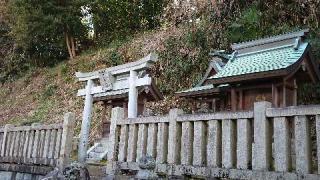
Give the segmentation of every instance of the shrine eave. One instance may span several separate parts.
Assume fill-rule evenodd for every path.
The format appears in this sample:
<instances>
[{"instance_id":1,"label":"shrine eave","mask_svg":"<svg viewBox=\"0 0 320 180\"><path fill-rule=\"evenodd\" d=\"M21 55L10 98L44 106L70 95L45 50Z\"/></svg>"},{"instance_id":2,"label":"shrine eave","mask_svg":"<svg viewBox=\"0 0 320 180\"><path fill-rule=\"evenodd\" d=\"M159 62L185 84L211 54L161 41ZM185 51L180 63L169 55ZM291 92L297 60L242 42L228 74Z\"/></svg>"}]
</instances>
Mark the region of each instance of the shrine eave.
<instances>
[{"instance_id":1,"label":"shrine eave","mask_svg":"<svg viewBox=\"0 0 320 180\"><path fill-rule=\"evenodd\" d=\"M210 96L219 95L221 92L226 90L229 89L229 85L221 85L217 87L215 87L211 84L207 85L199 86L196 86L196 87L181 91L175 93L177 97L183 98L181 97L191 98L195 98L199 97Z\"/></svg>"}]
</instances>

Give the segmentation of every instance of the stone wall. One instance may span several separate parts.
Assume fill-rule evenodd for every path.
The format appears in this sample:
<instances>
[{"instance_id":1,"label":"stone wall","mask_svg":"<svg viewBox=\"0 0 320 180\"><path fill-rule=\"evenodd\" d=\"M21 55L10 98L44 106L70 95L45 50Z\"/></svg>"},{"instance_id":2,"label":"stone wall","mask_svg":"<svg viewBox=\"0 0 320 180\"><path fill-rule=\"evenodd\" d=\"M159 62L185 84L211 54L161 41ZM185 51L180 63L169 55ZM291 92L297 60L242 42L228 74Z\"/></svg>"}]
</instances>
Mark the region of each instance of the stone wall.
<instances>
[{"instance_id":1,"label":"stone wall","mask_svg":"<svg viewBox=\"0 0 320 180\"><path fill-rule=\"evenodd\" d=\"M124 119L122 107L112 109L111 128L111 141L109 149L107 173L114 174L124 169L138 170L137 161L145 154L151 155L156 161L156 173L166 175L183 175L209 178L213 177L257 179L270 177L271 178L304 179L320 179L320 106L302 106L282 108L271 108L271 102L256 102L253 111L237 112L225 112L188 115L177 109L172 109L168 116L156 116ZM311 144L311 129L316 129L316 144ZM311 151L315 147L317 154L313 159Z\"/></svg>"}]
</instances>

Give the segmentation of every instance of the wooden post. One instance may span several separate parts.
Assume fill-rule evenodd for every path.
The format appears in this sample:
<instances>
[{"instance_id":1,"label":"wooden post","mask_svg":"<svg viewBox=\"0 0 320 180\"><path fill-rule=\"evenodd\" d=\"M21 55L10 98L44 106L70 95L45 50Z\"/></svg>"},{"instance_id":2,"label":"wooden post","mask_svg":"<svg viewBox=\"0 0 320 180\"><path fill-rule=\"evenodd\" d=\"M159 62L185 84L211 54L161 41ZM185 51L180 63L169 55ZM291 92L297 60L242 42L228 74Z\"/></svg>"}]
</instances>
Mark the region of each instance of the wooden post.
<instances>
[{"instance_id":1,"label":"wooden post","mask_svg":"<svg viewBox=\"0 0 320 180\"><path fill-rule=\"evenodd\" d=\"M279 99L278 90L275 84L272 84L272 99L273 107L278 107L279 100L277 99Z\"/></svg>"},{"instance_id":2,"label":"wooden post","mask_svg":"<svg viewBox=\"0 0 320 180\"><path fill-rule=\"evenodd\" d=\"M83 114L82 124L81 129L79 145L78 157L78 161L81 162L85 162L87 154L88 142L89 135L90 131L91 115L92 111L93 98L91 94L91 89L93 86L93 81L88 79L86 89L85 104Z\"/></svg>"},{"instance_id":3,"label":"wooden post","mask_svg":"<svg viewBox=\"0 0 320 180\"><path fill-rule=\"evenodd\" d=\"M211 107L213 112L215 113L217 110L217 105L216 101L218 101L214 98L213 100L212 98L212 107Z\"/></svg>"},{"instance_id":4,"label":"wooden post","mask_svg":"<svg viewBox=\"0 0 320 180\"><path fill-rule=\"evenodd\" d=\"M138 101L138 92L136 86L137 72L135 71L130 71L129 84L129 92L128 99L129 97L128 106L128 118L135 118L137 117Z\"/></svg>"},{"instance_id":5,"label":"wooden post","mask_svg":"<svg viewBox=\"0 0 320 180\"><path fill-rule=\"evenodd\" d=\"M69 160L72 148L72 143L74 131L74 127L75 115L72 113L67 113L64 115L63 130L62 132L61 147L59 161L58 167L59 167L61 171L69 162Z\"/></svg>"},{"instance_id":6,"label":"wooden post","mask_svg":"<svg viewBox=\"0 0 320 180\"><path fill-rule=\"evenodd\" d=\"M283 81L283 90L282 94L283 96L282 101L283 99L282 107L286 107L286 83L287 82Z\"/></svg>"},{"instance_id":7,"label":"wooden post","mask_svg":"<svg viewBox=\"0 0 320 180\"><path fill-rule=\"evenodd\" d=\"M239 110L243 110L243 90L240 90L239 93L239 97L238 108Z\"/></svg>"},{"instance_id":8,"label":"wooden post","mask_svg":"<svg viewBox=\"0 0 320 180\"><path fill-rule=\"evenodd\" d=\"M297 97L298 99L297 95L298 97L297 92L297 87L298 89L296 80L295 78L293 82L294 84L294 88L293 92L294 90L293 94L294 98L293 96L293 106L297 106Z\"/></svg>"},{"instance_id":9,"label":"wooden post","mask_svg":"<svg viewBox=\"0 0 320 180\"><path fill-rule=\"evenodd\" d=\"M100 131L101 129L100 134L102 138L105 134L104 134L106 130L103 128L105 128L104 124L105 124L107 120L106 116L107 112L107 103L104 101L102 101L102 105L103 109L101 115L101 119L102 117L101 122L101 127Z\"/></svg>"},{"instance_id":10,"label":"wooden post","mask_svg":"<svg viewBox=\"0 0 320 180\"><path fill-rule=\"evenodd\" d=\"M231 107L232 111L236 111L237 106L236 108L237 101L236 100L237 96L236 98L236 92L234 87L232 87L231 90Z\"/></svg>"}]
</instances>

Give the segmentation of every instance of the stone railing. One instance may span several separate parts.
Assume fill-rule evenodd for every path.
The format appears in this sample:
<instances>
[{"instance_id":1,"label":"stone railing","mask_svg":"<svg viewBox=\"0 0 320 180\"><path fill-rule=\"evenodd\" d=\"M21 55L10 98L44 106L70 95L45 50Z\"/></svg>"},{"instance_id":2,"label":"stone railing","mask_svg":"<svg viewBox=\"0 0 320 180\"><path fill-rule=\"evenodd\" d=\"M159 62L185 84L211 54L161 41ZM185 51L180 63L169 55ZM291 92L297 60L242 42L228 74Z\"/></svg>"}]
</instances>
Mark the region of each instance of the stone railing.
<instances>
[{"instance_id":1,"label":"stone railing","mask_svg":"<svg viewBox=\"0 0 320 180\"><path fill-rule=\"evenodd\" d=\"M151 155L157 162L155 171L159 174L172 175L182 175L211 178L216 177L238 179L275 179L279 178L290 179L319 179L320 167L320 106L302 106L283 108L271 108L270 102L257 102L254 106L254 110L246 112L228 112L188 115L177 109L172 109L167 116L144 117L132 119L124 119L124 112L122 108L116 108L112 109L111 128L111 142L108 156L109 162L107 169L108 174L114 174L120 170L125 169L138 170L137 161L145 154Z\"/></svg>"},{"instance_id":2,"label":"stone railing","mask_svg":"<svg viewBox=\"0 0 320 180\"><path fill-rule=\"evenodd\" d=\"M63 168L68 162L71 151L74 127L74 115L71 113L66 113L64 117L64 122L60 124L42 125L38 124L34 124L31 126L22 126L16 127L12 125L5 125L5 127L0 129L0 171L34 174L44 175L50 171L55 167Z\"/></svg>"}]
</instances>

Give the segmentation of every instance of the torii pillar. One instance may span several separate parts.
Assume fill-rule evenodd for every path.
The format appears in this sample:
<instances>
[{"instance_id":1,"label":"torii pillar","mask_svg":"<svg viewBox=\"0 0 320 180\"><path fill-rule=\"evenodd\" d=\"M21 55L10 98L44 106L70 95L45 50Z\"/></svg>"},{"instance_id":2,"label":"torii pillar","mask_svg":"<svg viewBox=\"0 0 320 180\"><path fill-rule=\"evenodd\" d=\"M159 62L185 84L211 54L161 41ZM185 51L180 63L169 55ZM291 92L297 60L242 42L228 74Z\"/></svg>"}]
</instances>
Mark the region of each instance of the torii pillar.
<instances>
[{"instance_id":1,"label":"torii pillar","mask_svg":"<svg viewBox=\"0 0 320 180\"><path fill-rule=\"evenodd\" d=\"M137 73L136 71L131 70L130 73L129 82L129 86L128 103L128 118L135 118L137 117L138 109L138 94L137 85L136 83L138 78Z\"/></svg>"},{"instance_id":2,"label":"torii pillar","mask_svg":"<svg viewBox=\"0 0 320 180\"><path fill-rule=\"evenodd\" d=\"M93 96L91 93L91 89L93 86L93 80L89 79L87 82L86 89L85 102L84 106L82 123L81 128L79 144L78 159L78 161L83 163L84 162L86 161L88 145L88 142L90 131L91 118L93 101Z\"/></svg>"}]
</instances>

